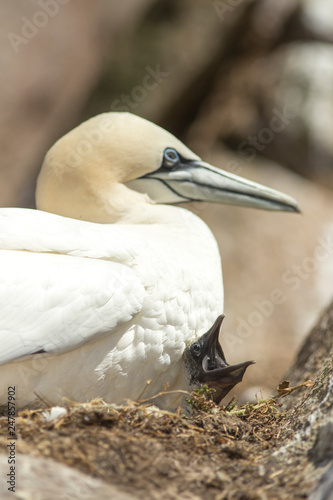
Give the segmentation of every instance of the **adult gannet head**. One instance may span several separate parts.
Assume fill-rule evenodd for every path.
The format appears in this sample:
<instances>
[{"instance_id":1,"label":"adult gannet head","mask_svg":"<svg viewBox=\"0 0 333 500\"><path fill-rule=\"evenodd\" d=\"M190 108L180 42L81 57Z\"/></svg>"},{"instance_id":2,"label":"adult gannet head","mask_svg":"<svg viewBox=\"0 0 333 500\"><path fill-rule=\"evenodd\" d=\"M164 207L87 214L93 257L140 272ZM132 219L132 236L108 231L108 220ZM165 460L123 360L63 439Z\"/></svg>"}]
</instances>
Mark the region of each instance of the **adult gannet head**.
<instances>
[{"instance_id":1,"label":"adult gannet head","mask_svg":"<svg viewBox=\"0 0 333 500\"><path fill-rule=\"evenodd\" d=\"M96 116L81 124L56 142L46 155L37 183L36 204L38 209L73 218L105 223L116 221L137 203L154 203L171 204L192 201L205 201L234 204L271 210L298 211L297 203L289 196L216 168L204 162L181 142L165 130L146 120L129 113L111 112Z\"/></svg>"},{"instance_id":2,"label":"adult gannet head","mask_svg":"<svg viewBox=\"0 0 333 500\"><path fill-rule=\"evenodd\" d=\"M207 332L185 349L184 354L184 360L190 379L190 386L193 388L201 384L205 384L214 389L213 400L217 405L235 385L242 381L243 376L248 366L255 363L255 361L248 361L233 365L229 365L226 360L221 346L219 342L219 332L224 316L220 315L216 320L214 324Z\"/></svg>"}]
</instances>

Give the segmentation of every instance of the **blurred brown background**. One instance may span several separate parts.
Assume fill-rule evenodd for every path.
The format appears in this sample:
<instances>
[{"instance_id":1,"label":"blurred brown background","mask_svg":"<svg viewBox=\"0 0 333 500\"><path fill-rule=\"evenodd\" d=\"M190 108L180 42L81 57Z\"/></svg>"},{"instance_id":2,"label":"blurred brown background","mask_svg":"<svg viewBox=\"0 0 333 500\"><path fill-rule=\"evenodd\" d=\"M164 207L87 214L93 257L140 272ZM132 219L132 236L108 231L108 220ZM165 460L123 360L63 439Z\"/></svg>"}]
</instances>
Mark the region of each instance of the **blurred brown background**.
<instances>
[{"instance_id":1,"label":"blurred brown background","mask_svg":"<svg viewBox=\"0 0 333 500\"><path fill-rule=\"evenodd\" d=\"M249 370L243 387L261 387L272 390L281 379L309 328L333 296L333 224L332 213L333 163L333 5L331 0L125 0L118 2L114 0L0 0L2 16L0 62L1 67L0 164L0 205L33 207L35 182L45 152L56 139L87 117L109 110L127 110L154 121L174 133L205 159L217 166L282 190L298 199L303 215L271 213L225 206L192 204L190 208L211 226L219 242L223 263L226 299L223 344L229 363L255 358L258 364Z\"/></svg>"}]
</instances>

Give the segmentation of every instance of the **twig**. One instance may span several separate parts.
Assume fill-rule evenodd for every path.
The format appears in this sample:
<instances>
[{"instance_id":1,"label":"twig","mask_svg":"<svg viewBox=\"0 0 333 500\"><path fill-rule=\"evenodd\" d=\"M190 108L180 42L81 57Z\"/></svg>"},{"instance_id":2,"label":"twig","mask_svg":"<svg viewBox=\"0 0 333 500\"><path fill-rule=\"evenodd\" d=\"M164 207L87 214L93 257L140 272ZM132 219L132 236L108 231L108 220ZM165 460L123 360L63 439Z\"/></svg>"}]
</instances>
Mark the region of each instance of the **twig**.
<instances>
[{"instance_id":1,"label":"twig","mask_svg":"<svg viewBox=\"0 0 333 500\"><path fill-rule=\"evenodd\" d=\"M139 403L145 403L162 396L172 394L182 394L190 396L192 395L188 391L180 390L173 390L171 391L164 391L157 394L156 395L146 399L136 401Z\"/></svg>"},{"instance_id":2,"label":"twig","mask_svg":"<svg viewBox=\"0 0 333 500\"><path fill-rule=\"evenodd\" d=\"M253 404L248 403L239 409L235 410L230 410L229 413L233 415L244 416L252 411L257 410L266 406L270 406L278 413L280 413L278 409L272 405L278 404L278 400L288 397L291 393L303 387L311 387L314 385L314 381L308 380L304 382L293 387L289 387L289 382L285 381L278 385L278 394L265 400L260 400ZM226 406L225 410L228 411L227 409L232 401ZM282 404L280 402L280 407Z\"/></svg>"}]
</instances>

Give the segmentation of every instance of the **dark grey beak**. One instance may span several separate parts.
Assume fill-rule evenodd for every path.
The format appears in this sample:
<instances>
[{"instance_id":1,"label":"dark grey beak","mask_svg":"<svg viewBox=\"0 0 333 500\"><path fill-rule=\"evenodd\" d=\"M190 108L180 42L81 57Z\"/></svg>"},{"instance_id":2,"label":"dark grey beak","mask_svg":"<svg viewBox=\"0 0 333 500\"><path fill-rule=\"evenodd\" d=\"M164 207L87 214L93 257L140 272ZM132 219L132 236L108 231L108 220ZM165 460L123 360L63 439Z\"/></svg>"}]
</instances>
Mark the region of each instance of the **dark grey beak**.
<instances>
[{"instance_id":1,"label":"dark grey beak","mask_svg":"<svg viewBox=\"0 0 333 500\"><path fill-rule=\"evenodd\" d=\"M225 315L220 315L217 319L214 324L202 337L192 344L189 348L188 356L190 356L191 384L205 384L214 389L213 399L218 405L221 401L234 386L242 381L245 372L248 366L255 363L253 360L233 365L229 365L226 360L221 346L219 342L219 333L222 322Z\"/></svg>"}]
</instances>

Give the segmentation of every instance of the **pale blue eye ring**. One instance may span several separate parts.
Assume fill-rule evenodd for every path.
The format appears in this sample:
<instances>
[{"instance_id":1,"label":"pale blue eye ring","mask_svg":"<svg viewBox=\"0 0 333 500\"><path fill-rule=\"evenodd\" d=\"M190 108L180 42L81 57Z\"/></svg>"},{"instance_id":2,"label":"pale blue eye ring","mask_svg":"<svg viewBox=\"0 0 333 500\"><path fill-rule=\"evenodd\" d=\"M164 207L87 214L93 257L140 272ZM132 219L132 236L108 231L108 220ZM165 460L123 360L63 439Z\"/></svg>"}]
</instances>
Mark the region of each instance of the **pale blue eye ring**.
<instances>
[{"instance_id":1,"label":"pale blue eye ring","mask_svg":"<svg viewBox=\"0 0 333 500\"><path fill-rule=\"evenodd\" d=\"M171 166L177 164L179 161L179 155L175 149L171 148L167 148L164 152L164 162Z\"/></svg>"}]
</instances>

